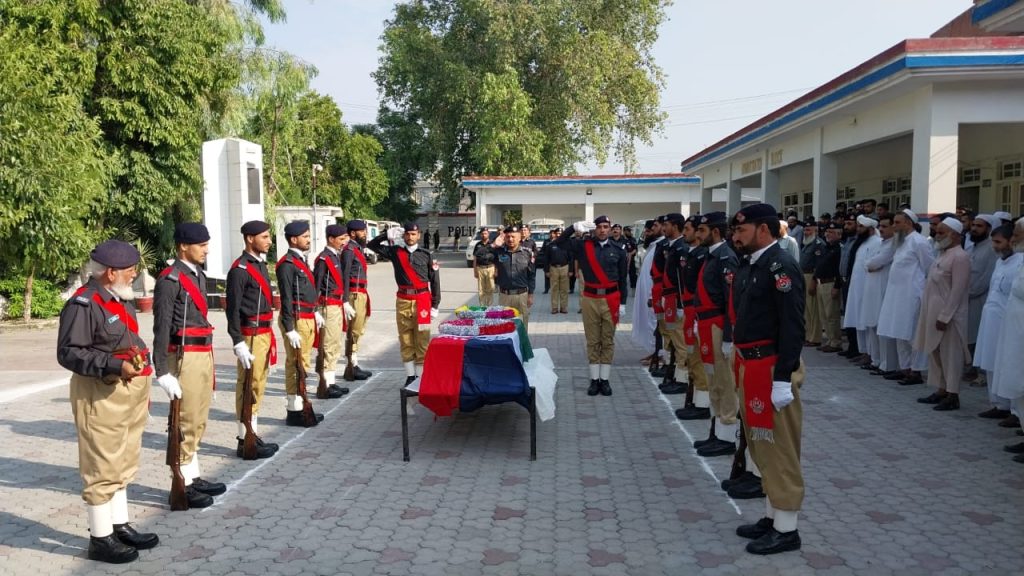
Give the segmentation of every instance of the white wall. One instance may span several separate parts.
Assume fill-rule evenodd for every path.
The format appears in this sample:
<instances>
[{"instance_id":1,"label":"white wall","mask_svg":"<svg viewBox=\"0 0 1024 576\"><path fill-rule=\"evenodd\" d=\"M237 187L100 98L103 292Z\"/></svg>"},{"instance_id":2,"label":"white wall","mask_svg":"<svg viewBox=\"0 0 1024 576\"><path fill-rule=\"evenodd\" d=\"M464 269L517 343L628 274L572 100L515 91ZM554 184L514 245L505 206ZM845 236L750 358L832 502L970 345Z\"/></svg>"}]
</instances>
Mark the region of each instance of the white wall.
<instances>
[{"instance_id":1,"label":"white wall","mask_svg":"<svg viewBox=\"0 0 1024 576\"><path fill-rule=\"evenodd\" d=\"M211 235L210 250L207 261L207 274L210 278L219 279L225 278L232 262L244 250L244 241L240 233L241 224L251 220L263 220L265 216L264 206L262 149L260 145L240 139L221 139L203 143L201 152L202 172L204 181L203 202L203 221ZM257 172L258 190L253 191L259 202L250 202L248 170L248 164L253 164Z\"/></svg>"}]
</instances>

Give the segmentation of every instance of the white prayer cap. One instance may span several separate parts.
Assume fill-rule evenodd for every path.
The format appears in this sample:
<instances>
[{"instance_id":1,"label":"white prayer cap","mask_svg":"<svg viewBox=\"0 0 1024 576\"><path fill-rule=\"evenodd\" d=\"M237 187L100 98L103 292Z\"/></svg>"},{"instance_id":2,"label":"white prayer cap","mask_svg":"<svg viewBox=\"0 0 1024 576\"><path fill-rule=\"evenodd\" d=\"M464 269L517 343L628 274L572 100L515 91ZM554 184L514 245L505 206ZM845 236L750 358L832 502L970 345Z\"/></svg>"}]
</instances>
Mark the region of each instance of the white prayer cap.
<instances>
[{"instance_id":1,"label":"white prayer cap","mask_svg":"<svg viewBox=\"0 0 1024 576\"><path fill-rule=\"evenodd\" d=\"M910 219L912 223L918 223L918 215L908 208L902 209L903 214Z\"/></svg>"},{"instance_id":2,"label":"white prayer cap","mask_svg":"<svg viewBox=\"0 0 1024 576\"><path fill-rule=\"evenodd\" d=\"M1003 211L998 211L992 215L1002 221L1012 221L1013 219L1011 214L1007 212Z\"/></svg>"},{"instance_id":3,"label":"white prayer cap","mask_svg":"<svg viewBox=\"0 0 1024 576\"><path fill-rule=\"evenodd\" d=\"M860 215L857 217L857 221L860 225L871 228L876 228L878 225L878 221L874 219L864 215Z\"/></svg>"},{"instance_id":4,"label":"white prayer cap","mask_svg":"<svg viewBox=\"0 0 1024 576\"><path fill-rule=\"evenodd\" d=\"M962 223L957 219L953 217L946 217L941 223L949 228L958 234L962 234L963 230Z\"/></svg>"},{"instance_id":5,"label":"white prayer cap","mask_svg":"<svg viewBox=\"0 0 1024 576\"><path fill-rule=\"evenodd\" d=\"M976 219L980 219L988 223L991 229L994 229L1002 225L1002 220L994 215L985 214L981 214L977 216L976 215Z\"/></svg>"}]
</instances>

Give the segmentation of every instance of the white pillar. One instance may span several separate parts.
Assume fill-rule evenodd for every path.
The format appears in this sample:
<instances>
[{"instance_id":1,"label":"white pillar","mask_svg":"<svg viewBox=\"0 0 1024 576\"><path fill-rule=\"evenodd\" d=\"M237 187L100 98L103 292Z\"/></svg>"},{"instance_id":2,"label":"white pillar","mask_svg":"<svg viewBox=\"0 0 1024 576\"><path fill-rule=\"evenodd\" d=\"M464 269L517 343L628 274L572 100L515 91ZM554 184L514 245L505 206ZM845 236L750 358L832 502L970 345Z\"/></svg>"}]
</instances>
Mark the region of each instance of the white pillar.
<instances>
[{"instance_id":1,"label":"white pillar","mask_svg":"<svg viewBox=\"0 0 1024 576\"><path fill-rule=\"evenodd\" d=\"M782 203L779 171L765 169L762 174L762 187L763 201L775 207L778 211L782 211Z\"/></svg>"},{"instance_id":2,"label":"white pillar","mask_svg":"<svg viewBox=\"0 0 1024 576\"><path fill-rule=\"evenodd\" d=\"M488 208L486 200L486 196L485 189L480 189L477 193L476 211L477 229L488 225L488 216L487 212Z\"/></svg>"},{"instance_id":3,"label":"white pillar","mask_svg":"<svg viewBox=\"0 0 1024 576\"><path fill-rule=\"evenodd\" d=\"M593 221L595 217L594 212L594 203L592 194L587 193L585 197L585 205L584 220L589 222Z\"/></svg>"},{"instance_id":4,"label":"white pillar","mask_svg":"<svg viewBox=\"0 0 1024 576\"><path fill-rule=\"evenodd\" d=\"M705 214L712 210L711 209L713 204L713 188L701 188L700 209L700 214Z\"/></svg>"},{"instance_id":5,"label":"white pillar","mask_svg":"<svg viewBox=\"0 0 1024 576\"><path fill-rule=\"evenodd\" d=\"M727 190L726 213L731 215L736 213L742 207L741 200L741 185L736 181L730 180L727 185Z\"/></svg>"},{"instance_id":6,"label":"white pillar","mask_svg":"<svg viewBox=\"0 0 1024 576\"><path fill-rule=\"evenodd\" d=\"M958 161L958 144L959 126L956 117L947 110L941 93L935 93L933 88L922 94L918 105L913 138L911 197L911 209L918 213L937 213L946 211L953 212L956 206Z\"/></svg>"},{"instance_id":7,"label":"white pillar","mask_svg":"<svg viewBox=\"0 0 1024 576\"><path fill-rule=\"evenodd\" d=\"M819 130L819 140L813 163L813 183L812 214L817 215L835 208L836 200L838 171L836 157L822 152L822 132ZM801 213L800 217L805 216Z\"/></svg>"}]
</instances>

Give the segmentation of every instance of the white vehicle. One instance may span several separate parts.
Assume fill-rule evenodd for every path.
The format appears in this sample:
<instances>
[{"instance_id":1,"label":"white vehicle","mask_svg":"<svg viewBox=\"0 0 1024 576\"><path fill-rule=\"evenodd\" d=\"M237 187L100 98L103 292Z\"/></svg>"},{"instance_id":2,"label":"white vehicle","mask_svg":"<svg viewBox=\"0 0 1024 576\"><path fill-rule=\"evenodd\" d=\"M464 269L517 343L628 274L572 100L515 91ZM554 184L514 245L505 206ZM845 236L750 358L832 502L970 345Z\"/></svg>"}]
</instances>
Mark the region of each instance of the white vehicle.
<instances>
[{"instance_id":1,"label":"white vehicle","mask_svg":"<svg viewBox=\"0 0 1024 576\"><path fill-rule=\"evenodd\" d=\"M559 219L542 218L538 219L532 219L525 224L530 228L531 233L541 231L546 235L551 229L558 228L564 228L565 224L564 220Z\"/></svg>"}]
</instances>

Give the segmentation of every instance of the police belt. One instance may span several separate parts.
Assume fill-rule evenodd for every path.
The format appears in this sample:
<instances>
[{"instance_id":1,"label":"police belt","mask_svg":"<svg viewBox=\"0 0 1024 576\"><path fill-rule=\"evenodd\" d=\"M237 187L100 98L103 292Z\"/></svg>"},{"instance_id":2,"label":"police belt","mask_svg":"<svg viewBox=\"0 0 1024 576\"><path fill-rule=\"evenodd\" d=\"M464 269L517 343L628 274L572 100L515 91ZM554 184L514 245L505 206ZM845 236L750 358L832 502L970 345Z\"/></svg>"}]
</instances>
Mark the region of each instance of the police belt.
<instances>
[{"instance_id":1,"label":"police belt","mask_svg":"<svg viewBox=\"0 0 1024 576\"><path fill-rule=\"evenodd\" d=\"M568 263L564 264L550 264L549 266L552 268L563 268L568 266Z\"/></svg>"},{"instance_id":2,"label":"police belt","mask_svg":"<svg viewBox=\"0 0 1024 576\"><path fill-rule=\"evenodd\" d=\"M697 314L697 320L709 320L724 316L722 312L716 309L712 310L698 311Z\"/></svg>"},{"instance_id":3,"label":"police belt","mask_svg":"<svg viewBox=\"0 0 1024 576\"><path fill-rule=\"evenodd\" d=\"M185 336L184 338L178 337L173 337L169 347L173 348L183 344L187 347L192 346L207 346L212 344L212 336Z\"/></svg>"},{"instance_id":4,"label":"police belt","mask_svg":"<svg viewBox=\"0 0 1024 576\"><path fill-rule=\"evenodd\" d=\"M824 284L831 283L835 282L836 278L832 277L830 278L819 278L818 281L819 283Z\"/></svg>"},{"instance_id":5,"label":"police belt","mask_svg":"<svg viewBox=\"0 0 1024 576\"><path fill-rule=\"evenodd\" d=\"M742 359L749 360L769 358L778 354L774 344L749 344L745 345L736 343L735 347Z\"/></svg>"},{"instance_id":6,"label":"police belt","mask_svg":"<svg viewBox=\"0 0 1024 576\"><path fill-rule=\"evenodd\" d=\"M477 268L493 268L494 266L494 262L487 264L482 264L478 263L476 264Z\"/></svg>"},{"instance_id":7,"label":"police belt","mask_svg":"<svg viewBox=\"0 0 1024 576\"><path fill-rule=\"evenodd\" d=\"M597 296L602 296L614 293L618 291L618 287L600 288L594 288L584 287L584 294L587 294Z\"/></svg>"},{"instance_id":8,"label":"police belt","mask_svg":"<svg viewBox=\"0 0 1024 576\"><path fill-rule=\"evenodd\" d=\"M429 288L399 288L397 291L399 295L415 296L429 291Z\"/></svg>"},{"instance_id":9,"label":"police belt","mask_svg":"<svg viewBox=\"0 0 1024 576\"><path fill-rule=\"evenodd\" d=\"M248 320L242 323L242 329L269 328L272 324L271 320Z\"/></svg>"},{"instance_id":10,"label":"police belt","mask_svg":"<svg viewBox=\"0 0 1024 576\"><path fill-rule=\"evenodd\" d=\"M508 289L510 290L501 289L500 292L507 295L520 295L528 292L528 288L517 288L515 289Z\"/></svg>"}]
</instances>

